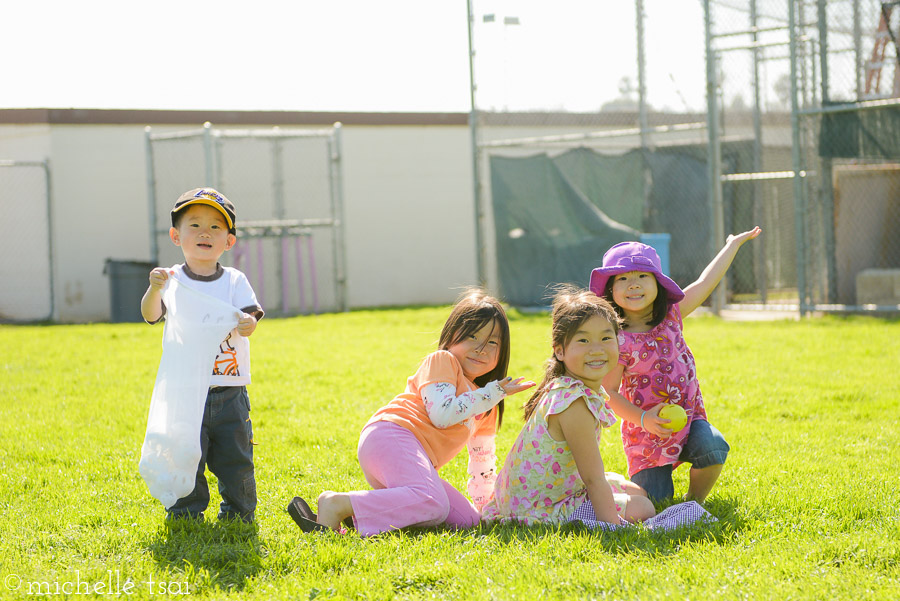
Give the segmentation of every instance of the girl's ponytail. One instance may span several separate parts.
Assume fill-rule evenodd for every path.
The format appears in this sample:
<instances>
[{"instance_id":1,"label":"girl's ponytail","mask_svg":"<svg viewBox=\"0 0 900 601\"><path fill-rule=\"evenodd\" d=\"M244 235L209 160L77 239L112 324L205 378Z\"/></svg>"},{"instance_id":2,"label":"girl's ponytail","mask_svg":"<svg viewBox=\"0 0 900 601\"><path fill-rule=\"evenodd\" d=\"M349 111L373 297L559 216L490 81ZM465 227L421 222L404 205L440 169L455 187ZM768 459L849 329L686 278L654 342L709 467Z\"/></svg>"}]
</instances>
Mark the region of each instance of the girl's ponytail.
<instances>
[{"instance_id":1,"label":"girl's ponytail","mask_svg":"<svg viewBox=\"0 0 900 601\"><path fill-rule=\"evenodd\" d=\"M552 381L556 378L565 374L565 364L556 358L555 353L552 353L551 356L545 364L545 371L541 383L529 399L523 406L524 414L524 420L527 421L534 411L538 403Z\"/></svg>"}]
</instances>

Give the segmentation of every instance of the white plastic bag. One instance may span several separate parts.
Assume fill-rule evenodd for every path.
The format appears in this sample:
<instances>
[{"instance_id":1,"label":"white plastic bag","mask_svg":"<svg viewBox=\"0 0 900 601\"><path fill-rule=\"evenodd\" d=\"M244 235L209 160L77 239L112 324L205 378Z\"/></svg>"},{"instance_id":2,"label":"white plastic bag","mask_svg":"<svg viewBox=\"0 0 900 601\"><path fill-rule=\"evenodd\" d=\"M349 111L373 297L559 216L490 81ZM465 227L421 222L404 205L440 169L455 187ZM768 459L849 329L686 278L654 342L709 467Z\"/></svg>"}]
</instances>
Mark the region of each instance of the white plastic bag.
<instances>
[{"instance_id":1,"label":"white plastic bag","mask_svg":"<svg viewBox=\"0 0 900 601\"><path fill-rule=\"evenodd\" d=\"M141 452L139 471L153 496L168 509L179 499L192 492L201 455L200 432L209 384L219 345L237 324L241 312L219 299L199 292L179 283L174 277L169 277L162 291L166 314L163 336L163 352L151 399L146 433Z\"/></svg>"}]
</instances>

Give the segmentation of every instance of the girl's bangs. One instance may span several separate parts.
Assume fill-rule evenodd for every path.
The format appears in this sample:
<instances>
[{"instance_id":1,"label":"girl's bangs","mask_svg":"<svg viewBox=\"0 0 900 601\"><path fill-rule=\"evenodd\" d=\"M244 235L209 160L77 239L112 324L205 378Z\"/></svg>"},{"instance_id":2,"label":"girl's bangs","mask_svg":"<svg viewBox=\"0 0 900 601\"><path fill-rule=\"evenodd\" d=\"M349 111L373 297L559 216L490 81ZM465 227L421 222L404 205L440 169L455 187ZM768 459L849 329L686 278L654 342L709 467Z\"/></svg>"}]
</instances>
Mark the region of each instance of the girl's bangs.
<instances>
[{"instance_id":1,"label":"girl's bangs","mask_svg":"<svg viewBox=\"0 0 900 601\"><path fill-rule=\"evenodd\" d=\"M493 322L492 334L498 328L500 319L496 311L493 307L482 307L473 312L464 319L462 325L457 331L450 344L456 344L466 337L477 332L489 323Z\"/></svg>"}]
</instances>

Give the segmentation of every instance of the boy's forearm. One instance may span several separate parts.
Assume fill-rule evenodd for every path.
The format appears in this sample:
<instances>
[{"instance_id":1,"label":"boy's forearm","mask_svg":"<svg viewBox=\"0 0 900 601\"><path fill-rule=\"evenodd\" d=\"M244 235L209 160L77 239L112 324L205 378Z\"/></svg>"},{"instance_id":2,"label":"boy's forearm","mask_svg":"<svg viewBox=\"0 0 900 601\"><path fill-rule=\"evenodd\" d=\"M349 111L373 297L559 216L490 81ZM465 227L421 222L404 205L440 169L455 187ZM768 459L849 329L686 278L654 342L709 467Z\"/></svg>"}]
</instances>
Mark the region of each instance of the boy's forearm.
<instances>
[{"instance_id":1,"label":"boy's forearm","mask_svg":"<svg viewBox=\"0 0 900 601\"><path fill-rule=\"evenodd\" d=\"M239 320L237 326L237 330L239 334L245 337L249 337L255 330L258 324L256 316L252 314L244 313L242 317Z\"/></svg>"},{"instance_id":2,"label":"boy's forearm","mask_svg":"<svg viewBox=\"0 0 900 601\"><path fill-rule=\"evenodd\" d=\"M161 296L160 291L150 285L141 300L141 314L145 321L153 323L159 320L162 315Z\"/></svg>"}]
</instances>

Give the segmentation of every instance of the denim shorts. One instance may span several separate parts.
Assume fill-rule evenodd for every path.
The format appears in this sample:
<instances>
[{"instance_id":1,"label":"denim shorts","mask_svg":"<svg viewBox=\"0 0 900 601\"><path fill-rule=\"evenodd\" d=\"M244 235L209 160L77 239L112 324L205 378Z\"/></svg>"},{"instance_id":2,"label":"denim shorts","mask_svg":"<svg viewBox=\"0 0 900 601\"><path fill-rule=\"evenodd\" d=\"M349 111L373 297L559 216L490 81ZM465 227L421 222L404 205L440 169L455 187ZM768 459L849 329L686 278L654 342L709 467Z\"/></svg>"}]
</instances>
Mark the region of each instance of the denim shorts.
<instances>
[{"instance_id":1,"label":"denim shorts","mask_svg":"<svg viewBox=\"0 0 900 601\"><path fill-rule=\"evenodd\" d=\"M724 464L726 460L730 447L721 433L706 420L693 420L690 425L690 431L679 457L679 461L691 464L693 468L700 469L714 465ZM650 498L655 502L674 496L674 486L672 478L673 464L645 469L632 475L631 480L646 490Z\"/></svg>"}]
</instances>

